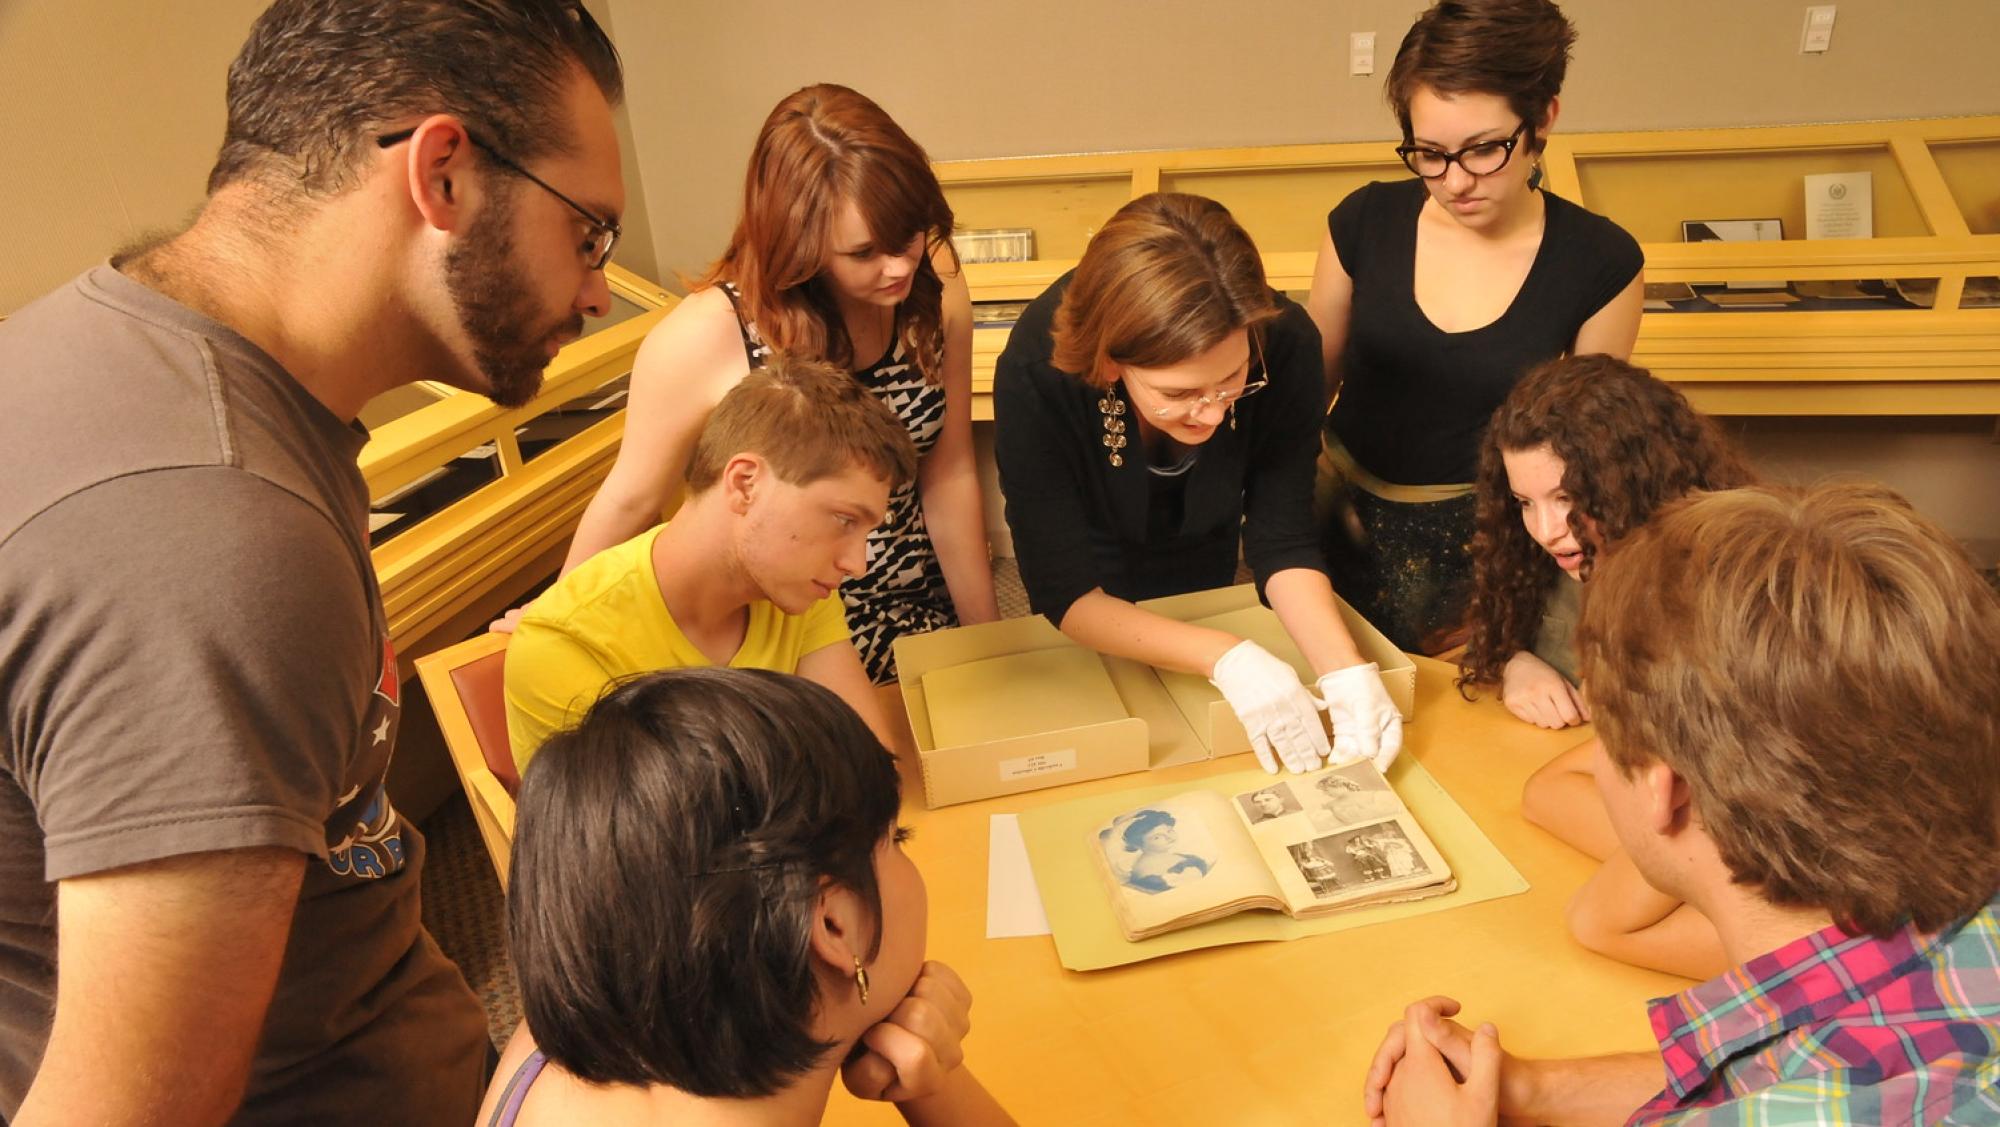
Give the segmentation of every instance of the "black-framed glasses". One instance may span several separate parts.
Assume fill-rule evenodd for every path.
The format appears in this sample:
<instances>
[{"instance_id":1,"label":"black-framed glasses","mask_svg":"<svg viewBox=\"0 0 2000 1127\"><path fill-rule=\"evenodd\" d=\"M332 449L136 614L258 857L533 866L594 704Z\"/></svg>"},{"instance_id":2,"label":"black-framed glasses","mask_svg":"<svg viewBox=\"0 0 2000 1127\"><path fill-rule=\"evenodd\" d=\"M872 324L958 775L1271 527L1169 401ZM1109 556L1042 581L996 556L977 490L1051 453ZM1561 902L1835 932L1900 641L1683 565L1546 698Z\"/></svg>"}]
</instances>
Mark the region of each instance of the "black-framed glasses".
<instances>
[{"instance_id":1,"label":"black-framed glasses","mask_svg":"<svg viewBox=\"0 0 2000 1127\"><path fill-rule=\"evenodd\" d=\"M1505 167L1523 136L1527 124L1524 120L1505 138L1473 144L1450 153L1430 147L1405 144L1394 149L1409 169L1424 180L1436 179L1445 175L1451 164L1456 163L1467 173L1474 176L1490 175Z\"/></svg>"},{"instance_id":2,"label":"black-framed glasses","mask_svg":"<svg viewBox=\"0 0 2000 1127\"><path fill-rule=\"evenodd\" d=\"M589 237L579 249L591 270L603 270L608 263L623 230L616 221L599 217L468 130L467 140L503 167L529 180L565 204L591 225ZM416 129L405 129L378 137L378 146L385 149L409 140Z\"/></svg>"}]
</instances>

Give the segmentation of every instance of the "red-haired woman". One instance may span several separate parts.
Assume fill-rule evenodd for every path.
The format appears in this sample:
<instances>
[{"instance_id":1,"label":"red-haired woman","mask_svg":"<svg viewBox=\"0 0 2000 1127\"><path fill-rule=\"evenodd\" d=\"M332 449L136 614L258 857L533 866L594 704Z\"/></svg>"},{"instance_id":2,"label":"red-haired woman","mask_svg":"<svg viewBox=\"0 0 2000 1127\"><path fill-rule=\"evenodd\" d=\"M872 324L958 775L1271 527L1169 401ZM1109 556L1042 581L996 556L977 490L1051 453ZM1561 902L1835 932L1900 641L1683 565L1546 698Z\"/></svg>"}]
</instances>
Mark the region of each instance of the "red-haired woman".
<instances>
[{"instance_id":1,"label":"red-haired woman","mask_svg":"<svg viewBox=\"0 0 2000 1127\"><path fill-rule=\"evenodd\" d=\"M1642 309L1641 251L1619 226L1541 189L1539 156L1554 125L1574 30L1551 0L1440 0L1408 31L1390 71L1386 92L1404 134L1398 153L1416 178L1368 184L1330 212L1307 307L1320 330L1329 395L1339 396L1327 420L1317 502L1333 584L1355 608L1406 650L1447 648L1463 616L1472 520L1473 469L1481 430L1517 380L1533 365L1566 354L1630 355Z\"/></svg>"},{"instance_id":2,"label":"red-haired woman","mask_svg":"<svg viewBox=\"0 0 2000 1127\"><path fill-rule=\"evenodd\" d=\"M677 499L688 454L710 411L726 392L775 349L825 360L849 370L905 420L921 455L918 481L892 495L887 517L870 538L867 571L840 586L854 643L877 684L895 679L890 643L899 635L998 618L970 434L970 294L947 241L954 219L923 150L872 101L845 86L816 84L783 99L765 121L752 154L739 223L725 252L686 298L647 336L634 365L623 443L614 467L582 518L563 570L654 526Z\"/></svg>"},{"instance_id":3,"label":"red-haired woman","mask_svg":"<svg viewBox=\"0 0 2000 1127\"><path fill-rule=\"evenodd\" d=\"M1135 601L1230 584L1241 552L1261 591L1310 665L1333 724L1337 758L1367 757L1385 770L1401 746L1400 719L1373 664L1362 662L1324 573L1309 510L1318 423L1325 410L1315 329L1303 310L1269 288L1255 245L1220 203L1190 194L1153 193L1128 203L1093 236L1079 264L1027 307L995 367L995 453L1021 573L1031 606L1074 640L1102 652L1211 678L1242 721L1265 768L1311 769L1330 753L1313 698L1291 666L1248 639L1149 612Z\"/></svg>"}]
</instances>

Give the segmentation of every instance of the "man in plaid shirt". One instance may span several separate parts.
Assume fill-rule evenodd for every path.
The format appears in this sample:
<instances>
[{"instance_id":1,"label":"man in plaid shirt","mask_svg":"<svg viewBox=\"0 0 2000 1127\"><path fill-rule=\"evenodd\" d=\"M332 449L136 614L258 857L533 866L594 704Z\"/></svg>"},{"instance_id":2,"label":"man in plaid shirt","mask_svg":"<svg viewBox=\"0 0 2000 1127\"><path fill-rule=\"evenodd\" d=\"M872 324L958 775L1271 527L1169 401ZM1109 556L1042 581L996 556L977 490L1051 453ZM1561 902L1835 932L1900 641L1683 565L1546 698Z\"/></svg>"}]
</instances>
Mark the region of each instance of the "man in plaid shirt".
<instances>
[{"instance_id":1,"label":"man in plaid shirt","mask_svg":"<svg viewBox=\"0 0 2000 1127\"><path fill-rule=\"evenodd\" d=\"M1413 1004L1385 1040L1367 1077L1364 1101L1371 1120L1393 1124L1491 1123L1502 1117L1543 1123L1814 1124L2000 1123L2000 603L1948 537L1880 487L1843 485L1802 492L1741 489L1693 499L1660 516L1608 554L1589 581L1577 646L1603 744L1596 780L1622 844L1651 884L1706 914L1736 966L1721 977L1650 1005L1661 1052L1536 1062L1504 1054L1491 1023L1473 1032L1451 1020L1459 1004L1439 996Z\"/></svg>"}]
</instances>

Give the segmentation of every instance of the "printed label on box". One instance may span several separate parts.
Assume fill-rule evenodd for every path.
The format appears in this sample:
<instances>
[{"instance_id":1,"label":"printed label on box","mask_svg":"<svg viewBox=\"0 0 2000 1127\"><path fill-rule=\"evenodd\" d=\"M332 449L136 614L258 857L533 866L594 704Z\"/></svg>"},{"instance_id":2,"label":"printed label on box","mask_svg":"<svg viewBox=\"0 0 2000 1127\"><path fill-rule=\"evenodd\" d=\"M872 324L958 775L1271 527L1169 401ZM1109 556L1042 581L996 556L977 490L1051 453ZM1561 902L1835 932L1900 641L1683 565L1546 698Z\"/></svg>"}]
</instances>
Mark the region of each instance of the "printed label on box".
<instances>
[{"instance_id":1,"label":"printed label on box","mask_svg":"<svg viewBox=\"0 0 2000 1127\"><path fill-rule=\"evenodd\" d=\"M1001 761L999 765L999 777L1003 782L1033 776L1074 770L1077 765L1077 753L1074 747Z\"/></svg>"}]
</instances>

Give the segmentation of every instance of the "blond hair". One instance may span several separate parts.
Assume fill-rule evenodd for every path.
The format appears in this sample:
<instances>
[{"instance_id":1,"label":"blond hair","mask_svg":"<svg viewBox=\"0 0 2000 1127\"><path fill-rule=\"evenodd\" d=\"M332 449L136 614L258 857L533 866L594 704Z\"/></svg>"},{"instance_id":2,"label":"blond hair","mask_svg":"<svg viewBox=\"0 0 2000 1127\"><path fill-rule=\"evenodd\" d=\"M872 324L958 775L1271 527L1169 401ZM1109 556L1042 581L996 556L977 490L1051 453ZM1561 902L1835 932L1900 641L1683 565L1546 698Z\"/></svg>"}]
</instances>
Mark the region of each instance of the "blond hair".
<instances>
[{"instance_id":1,"label":"blond hair","mask_svg":"<svg viewBox=\"0 0 2000 1127\"><path fill-rule=\"evenodd\" d=\"M1951 539L1886 487L1845 483L1806 491L1750 488L1696 496L1668 508L1609 552L1587 587L1577 637L1580 665L1606 751L1624 774L1656 758L1686 781L1694 812L1735 879L1780 905L1826 909L1844 927L1883 935L1907 919L1928 931L1977 911L2000 885L2000 601Z\"/></svg>"},{"instance_id":2,"label":"blond hair","mask_svg":"<svg viewBox=\"0 0 2000 1127\"><path fill-rule=\"evenodd\" d=\"M690 457L686 478L690 494L700 494L716 483L729 459L748 452L760 456L787 484L804 485L860 467L887 481L893 493L914 479L917 455L907 429L888 407L846 373L825 362L775 352L764 367L750 372L722 398L704 425Z\"/></svg>"}]
</instances>

